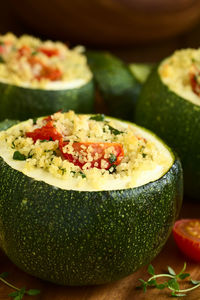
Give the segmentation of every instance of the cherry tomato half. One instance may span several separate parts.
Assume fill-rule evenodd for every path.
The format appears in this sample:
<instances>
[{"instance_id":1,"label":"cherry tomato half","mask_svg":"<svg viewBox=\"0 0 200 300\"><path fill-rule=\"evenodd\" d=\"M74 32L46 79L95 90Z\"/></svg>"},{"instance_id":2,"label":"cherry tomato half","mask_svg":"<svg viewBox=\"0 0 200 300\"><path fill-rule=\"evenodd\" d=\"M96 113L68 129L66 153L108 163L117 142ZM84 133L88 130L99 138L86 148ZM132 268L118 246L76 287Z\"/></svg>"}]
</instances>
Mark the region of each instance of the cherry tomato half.
<instances>
[{"instance_id":1,"label":"cherry tomato half","mask_svg":"<svg viewBox=\"0 0 200 300\"><path fill-rule=\"evenodd\" d=\"M200 219L181 219L176 222L173 228L173 232L174 238L178 246L183 253L190 258L198 262L200 262Z\"/></svg>"}]
</instances>

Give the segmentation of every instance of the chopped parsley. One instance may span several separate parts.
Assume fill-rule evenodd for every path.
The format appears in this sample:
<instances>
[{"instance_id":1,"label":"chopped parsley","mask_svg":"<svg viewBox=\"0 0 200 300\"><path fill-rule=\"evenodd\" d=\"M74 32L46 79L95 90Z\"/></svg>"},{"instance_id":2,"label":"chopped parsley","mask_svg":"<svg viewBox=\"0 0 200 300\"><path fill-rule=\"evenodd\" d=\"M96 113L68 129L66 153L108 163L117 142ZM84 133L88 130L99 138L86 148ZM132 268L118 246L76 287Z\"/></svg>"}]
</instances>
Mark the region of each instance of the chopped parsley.
<instances>
[{"instance_id":1,"label":"chopped parsley","mask_svg":"<svg viewBox=\"0 0 200 300\"><path fill-rule=\"evenodd\" d=\"M104 121L105 119L105 115L103 114L99 114L95 115L91 117L90 116L90 120L100 121Z\"/></svg>"},{"instance_id":2,"label":"chopped parsley","mask_svg":"<svg viewBox=\"0 0 200 300\"><path fill-rule=\"evenodd\" d=\"M33 56L34 56L39 53L36 51L34 51L30 54Z\"/></svg>"},{"instance_id":3,"label":"chopped parsley","mask_svg":"<svg viewBox=\"0 0 200 300\"><path fill-rule=\"evenodd\" d=\"M119 130L107 124L108 127L111 133L112 134L117 135L125 133L123 131L119 131Z\"/></svg>"},{"instance_id":4,"label":"chopped parsley","mask_svg":"<svg viewBox=\"0 0 200 300\"><path fill-rule=\"evenodd\" d=\"M81 171L78 172L78 173L82 178L86 178L86 175Z\"/></svg>"},{"instance_id":5,"label":"chopped parsley","mask_svg":"<svg viewBox=\"0 0 200 300\"><path fill-rule=\"evenodd\" d=\"M63 176L66 172L66 168L59 167L59 169L62 173Z\"/></svg>"},{"instance_id":6,"label":"chopped parsley","mask_svg":"<svg viewBox=\"0 0 200 300\"><path fill-rule=\"evenodd\" d=\"M86 175L81 171L77 172L73 171L70 172L75 176L76 174L81 176L82 178L86 178Z\"/></svg>"},{"instance_id":7,"label":"chopped parsley","mask_svg":"<svg viewBox=\"0 0 200 300\"><path fill-rule=\"evenodd\" d=\"M2 56L0 54L0 63L5 63L5 62Z\"/></svg>"},{"instance_id":8,"label":"chopped parsley","mask_svg":"<svg viewBox=\"0 0 200 300\"><path fill-rule=\"evenodd\" d=\"M111 164L115 162L117 158L116 155L115 155L112 153L111 152L109 159L109 161Z\"/></svg>"},{"instance_id":9,"label":"chopped parsley","mask_svg":"<svg viewBox=\"0 0 200 300\"><path fill-rule=\"evenodd\" d=\"M27 159L27 157L23 154L18 151L15 151L13 154L13 159L16 160L22 161Z\"/></svg>"},{"instance_id":10,"label":"chopped parsley","mask_svg":"<svg viewBox=\"0 0 200 300\"><path fill-rule=\"evenodd\" d=\"M33 118L33 124L34 126L37 122L37 118Z\"/></svg>"}]
</instances>

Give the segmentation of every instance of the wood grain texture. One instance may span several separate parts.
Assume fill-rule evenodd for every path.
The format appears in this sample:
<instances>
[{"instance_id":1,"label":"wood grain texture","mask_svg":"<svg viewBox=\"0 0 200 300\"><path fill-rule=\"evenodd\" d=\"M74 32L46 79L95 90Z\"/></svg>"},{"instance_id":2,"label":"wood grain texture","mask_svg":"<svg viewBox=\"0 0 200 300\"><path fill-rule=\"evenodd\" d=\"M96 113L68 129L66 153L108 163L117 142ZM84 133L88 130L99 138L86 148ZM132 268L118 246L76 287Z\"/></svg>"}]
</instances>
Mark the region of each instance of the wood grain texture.
<instances>
[{"instance_id":1,"label":"wood grain texture","mask_svg":"<svg viewBox=\"0 0 200 300\"><path fill-rule=\"evenodd\" d=\"M58 39L86 44L102 46L116 46L121 47L127 45L132 45L141 42L145 42L174 36L182 33L188 30L199 22L200 14L200 0L181 0L177 1L167 0L163 1L149 0L142 1L134 0L98 0L88 1L76 0L72 1L58 0L44 0L39 2L32 0L20 0L22 1L8 0L13 11L26 26L31 28L36 32Z\"/></svg>"},{"instance_id":2,"label":"wood grain texture","mask_svg":"<svg viewBox=\"0 0 200 300\"><path fill-rule=\"evenodd\" d=\"M37 300L150 300L154 299L159 300L170 300L168 291L161 291L154 289L149 289L146 294L136 288L139 283L138 278L148 279L147 271L147 267L144 267L137 272L123 279L113 283L99 286L83 287L65 287L56 285L42 281L26 274L13 265L1 251L0 253L0 272L9 272L9 281L19 287L36 288L41 290L41 294L35 297L25 296L24 300L32 299ZM187 271L191 274L192 278L200 280L200 264L190 261L180 253L176 246L172 237L172 235L160 254L152 263L155 267L156 273L165 272L168 265L172 266L177 272L182 268L184 262L187 261ZM200 218L200 203L193 203L185 202L181 211L180 218ZM1 283L0 284L0 300L4 300L11 299L7 296L13 290ZM189 300L200 300L200 288L189 293L188 296L182 299ZM187 283L183 286L186 287Z\"/></svg>"}]
</instances>

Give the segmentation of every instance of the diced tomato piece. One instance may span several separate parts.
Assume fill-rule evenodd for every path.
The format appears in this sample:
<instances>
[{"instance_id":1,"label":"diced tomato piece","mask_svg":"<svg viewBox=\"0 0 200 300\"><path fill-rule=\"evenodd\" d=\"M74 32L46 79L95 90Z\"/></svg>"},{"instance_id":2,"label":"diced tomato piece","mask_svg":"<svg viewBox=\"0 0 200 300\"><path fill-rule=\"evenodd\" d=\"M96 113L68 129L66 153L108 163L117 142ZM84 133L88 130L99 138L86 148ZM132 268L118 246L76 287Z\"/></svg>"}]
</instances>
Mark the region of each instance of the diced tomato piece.
<instances>
[{"instance_id":1,"label":"diced tomato piece","mask_svg":"<svg viewBox=\"0 0 200 300\"><path fill-rule=\"evenodd\" d=\"M5 48L4 45L0 45L0 54L3 54L5 52Z\"/></svg>"},{"instance_id":2,"label":"diced tomato piece","mask_svg":"<svg viewBox=\"0 0 200 300\"><path fill-rule=\"evenodd\" d=\"M32 138L34 142L34 143L38 140L51 140L55 141L58 140L60 144L61 142L62 144L62 136L53 125L53 121L48 121L47 124L40 128L35 129L33 132L28 132L27 131L26 136Z\"/></svg>"},{"instance_id":3,"label":"diced tomato piece","mask_svg":"<svg viewBox=\"0 0 200 300\"><path fill-rule=\"evenodd\" d=\"M18 53L19 57L25 56L29 56L31 52L31 50L29 46L26 45L22 46L22 47L18 49Z\"/></svg>"},{"instance_id":4,"label":"diced tomato piece","mask_svg":"<svg viewBox=\"0 0 200 300\"><path fill-rule=\"evenodd\" d=\"M55 48L50 49L48 48L41 47L37 50L43 53L49 57L56 56L60 55L59 54L59 50Z\"/></svg>"},{"instance_id":5,"label":"diced tomato piece","mask_svg":"<svg viewBox=\"0 0 200 300\"><path fill-rule=\"evenodd\" d=\"M81 142L73 143L72 145L74 152L74 154L68 153L63 152L63 147L67 145L69 143L67 142L63 142L61 149L60 149L64 158L81 168L88 162L91 164L90 167L91 168L95 167L101 169L105 169L107 170L111 168L111 166L116 165L114 166L119 165L124 156L124 153L122 145L118 143L103 143ZM105 157L106 153L106 150L111 147L112 147L112 151L110 152L109 157ZM104 167L103 162L103 160L105 164L106 163Z\"/></svg>"},{"instance_id":6,"label":"diced tomato piece","mask_svg":"<svg viewBox=\"0 0 200 300\"><path fill-rule=\"evenodd\" d=\"M175 224L173 228L173 232L174 238L178 246L182 252L190 258L198 262L200 262L200 219L181 219L183 220L178 220Z\"/></svg>"},{"instance_id":7,"label":"diced tomato piece","mask_svg":"<svg viewBox=\"0 0 200 300\"><path fill-rule=\"evenodd\" d=\"M41 73L42 74L38 76L38 78L39 80L43 78L46 78L52 81L54 81L58 80L62 78L62 74L61 70L57 69L59 68L53 68L49 67L45 66L47 67L43 67L43 69Z\"/></svg>"},{"instance_id":8,"label":"diced tomato piece","mask_svg":"<svg viewBox=\"0 0 200 300\"><path fill-rule=\"evenodd\" d=\"M54 81L58 80L62 78L62 71L57 68L53 68L45 65L39 58L31 56L28 60L28 61L33 68L35 64L39 64L41 65L41 69L40 73L36 76L34 77L38 80L41 80L42 78L46 78L52 81Z\"/></svg>"}]
</instances>

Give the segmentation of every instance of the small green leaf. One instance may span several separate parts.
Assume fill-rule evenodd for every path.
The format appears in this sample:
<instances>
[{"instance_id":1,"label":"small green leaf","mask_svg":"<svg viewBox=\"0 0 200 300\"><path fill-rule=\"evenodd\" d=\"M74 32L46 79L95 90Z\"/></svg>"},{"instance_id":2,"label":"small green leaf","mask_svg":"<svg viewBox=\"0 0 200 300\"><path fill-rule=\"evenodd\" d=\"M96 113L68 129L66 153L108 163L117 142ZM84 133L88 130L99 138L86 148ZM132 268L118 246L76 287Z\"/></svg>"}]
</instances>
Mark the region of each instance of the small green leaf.
<instances>
[{"instance_id":1,"label":"small green leaf","mask_svg":"<svg viewBox=\"0 0 200 300\"><path fill-rule=\"evenodd\" d=\"M139 279L139 280L141 283L140 289L141 287L145 293L147 289L147 281L146 283L143 279Z\"/></svg>"},{"instance_id":2,"label":"small green leaf","mask_svg":"<svg viewBox=\"0 0 200 300\"><path fill-rule=\"evenodd\" d=\"M26 295L27 294L31 296L37 295L40 294L40 290L34 289L30 289L26 291Z\"/></svg>"},{"instance_id":3,"label":"small green leaf","mask_svg":"<svg viewBox=\"0 0 200 300\"><path fill-rule=\"evenodd\" d=\"M105 115L103 114L97 114L97 115L90 117L90 120L100 121L104 121L105 117Z\"/></svg>"},{"instance_id":4,"label":"small green leaf","mask_svg":"<svg viewBox=\"0 0 200 300\"><path fill-rule=\"evenodd\" d=\"M0 274L0 278L4 278L3 279L7 277L8 277L9 273L8 272L4 272Z\"/></svg>"},{"instance_id":5,"label":"small green leaf","mask_svg":"<svg viewBox=\"0 0 200 300\"><path fill-rule=\"evenodd\" d=\"M124 133L123 131L119 131L119 130L109 125L107 125L111 133L111 134L116 135L118 135Z\"/></svg>"},{"instance_id":6,"label":"small green leaf","mask_svg":"<svg viewBox=\"0 0 200 300\"><path fill-rule=\"evenodd\" d=\"M157 289L161 290L165 288L167 286L164 284L157 284L156 287Z\"/></svg>"},{"instance_id":7,"label":"small green leaf","mask_svg":"<svg viewBox=\"0 0 200 300\"><path fill-rule=\"evenodd\" d=\"M179 285L176 279L174 277L172 280L171 278L168 282L168 287L176 291L180 290L179 289Z\"/></svg>"},{"instance_id":8,"label":"small green leaf","mask_svg":"<svg viewBox=\"0 0 200 300\"><path fill-rule=\"evenodd\" d=\"M117 158L116 155L115 155L112 153L111 152L109 159L109 161L111 164L115 162Z\"/></svg>"},{"instance_id":9,"label":"small green leaf","mask_svg":"<svg viewBox=\"0 0 200 300\"><path fill-rule=\"evenodd\" d=\"M37 118L33 118L33 124L34 126L37 122Z\"/></svg>"},{"instance_id":10,"label":"small green leaf","mask_svg":"<svg viewBox=\"0 0 200 300\"><path fill-rule=\"evenodd\" d=\"M155 271L153 266L150 264L148 267L148 273L151 275L155 275Z\"/></svg>"},{"instance_id":11,"label":"small green leaf","mask_svg":"<svg viewBox=\"0 0 200 300\"><path fill-rule=\"evenodd\" d=\"M86 175L81 171L80 170L78 174L83 178L86 178Z\"/></svg>"},{"instance_id":12,"label":"small green leaf","mask_svg":"<svg viewBox=\"0 0 200 300\"><path fill-rule=\"evenodd\" d=\"M34 56L39 53L36 51L34 51L30 54L33 56Z\"/></svg>"},{"instance_id":13,"label":"small green leaf","mask_svg":"<svg viewBox=\"0 0 200 300\"><path fill-rule=\"evenodd\" d=\"M168 265L168 270L169 274L175 276L176 274L174 270L169 266Z\"/></svg>"},{"instance_id":14,"label":"small green leaf","mask_svg":"<svg viewBox=\"0 0 200 300\"><path fill-rule=\"evenodd\" d=\"M19 295L19 291L15 291L11 293L7 296L11 297L14 297Z\"/></svg>"},{"instance_id":15,"label":"small green leaf","mask_svg":"<svg viewBox=\"0 0 200 300\"><path fill-rule=\"evenodd\" d=\"M183 280L191 275L188 273L181 273L183 274L179 274L178 277L179 278L182 280Z\"/></svg>"},{"instance_id":16,"label":"small green leaf","mask_svg":"<svg viewBox=\"0 0 200 300\"><path fill-rule=\"evenodd\" d=\"M0 54L0 63L5 63L5 62L2 56Z\"/></svg>"},{"instance_id":17,"label":"small green leaf","mask_svg":"<svg viewBox=\"0 0 200 300\"><path fill-rule=\"evenodd\" d=\"M15 151L13 155L13 159L16 160L17 160L21 161L26 160L26 156L18 151Z\"/></svg>"},{"instance_id":18,"label":"small green leaf","mask_svg":"<svg viewBox=\"0 0 200 300\"><path fill-rule=\"evenodd\" d=\"M197 285L200 284L200 281L195 280L191 279L190 281L193 285Z\"/></svg>"},{"instance_id":19,"label":"small green leaf","mask_svg":"<svg viewBox=\"0 0 200 300\"><path fill-rule=\"evenodd\" d=\"M146 283L150 286L156 286L157 284L156 280L154 279L151 280Z\"/></svg>"}]
</instances>

